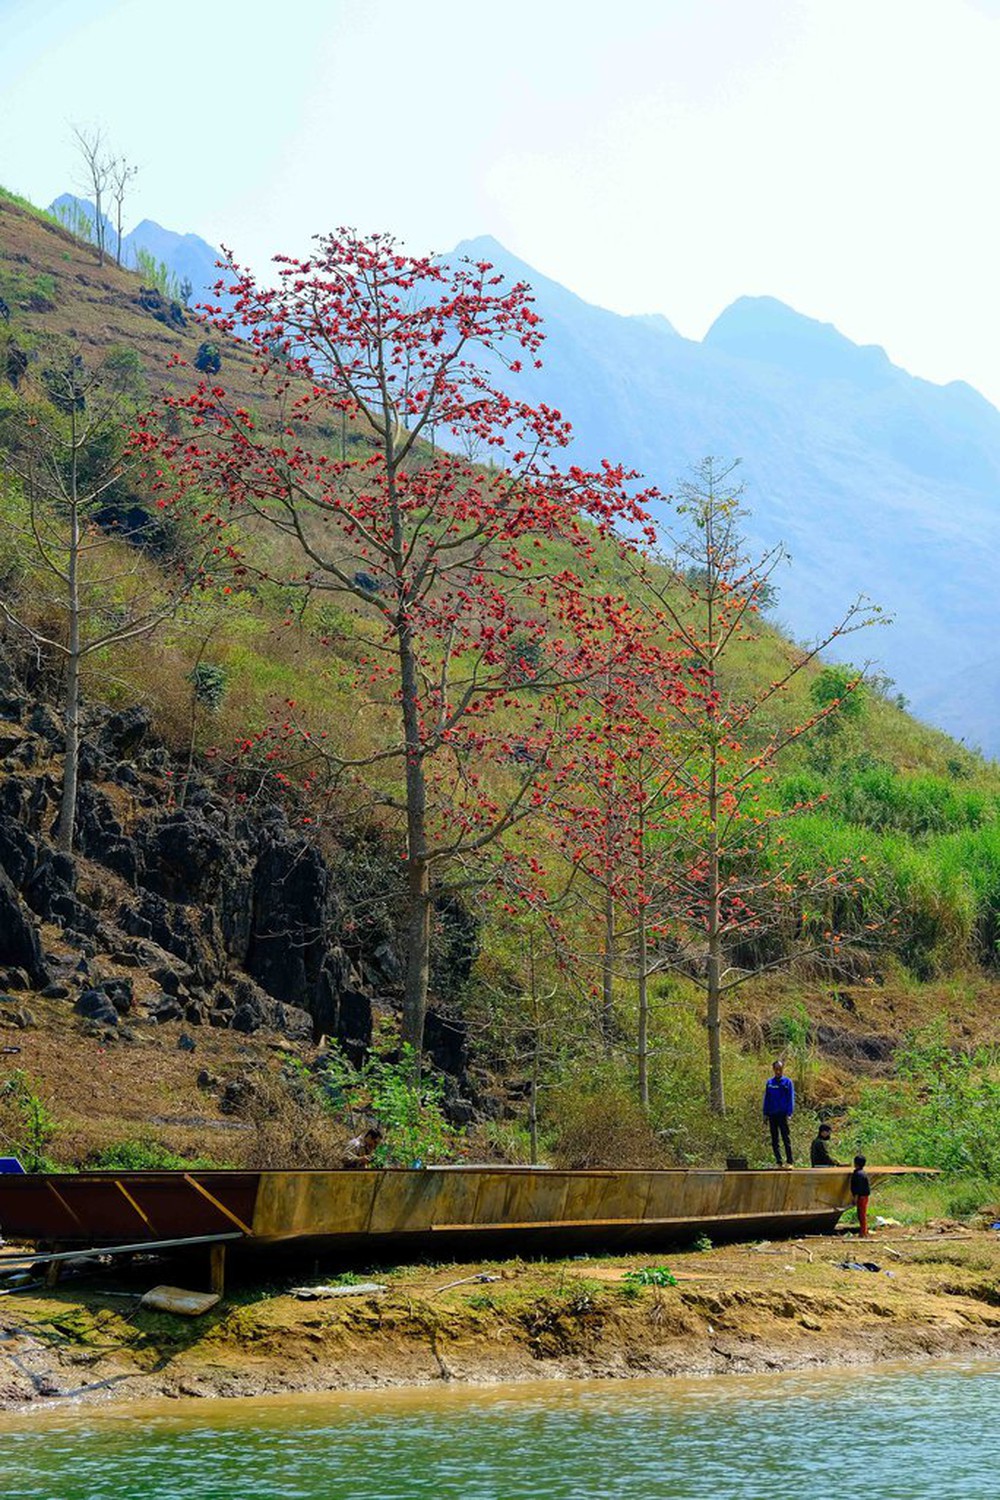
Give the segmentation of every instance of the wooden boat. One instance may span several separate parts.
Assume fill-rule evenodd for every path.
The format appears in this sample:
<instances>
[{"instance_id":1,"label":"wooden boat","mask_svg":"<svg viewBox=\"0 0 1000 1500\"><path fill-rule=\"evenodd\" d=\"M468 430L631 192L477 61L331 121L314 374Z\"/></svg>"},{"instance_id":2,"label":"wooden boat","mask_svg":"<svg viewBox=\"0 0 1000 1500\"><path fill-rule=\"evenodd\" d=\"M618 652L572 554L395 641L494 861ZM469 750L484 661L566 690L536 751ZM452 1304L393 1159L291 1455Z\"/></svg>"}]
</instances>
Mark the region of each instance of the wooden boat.
<instances>
[{"instance_id":1,"label":"wooden boat","mask_svg":"<svg viewBox=\"0 0 1000 1500\"><path fill-rule=\"evenodd\" d=\"M159 1244L215 1237L237 1238L250 1248L302 1244L349 1252L453 1252L479 1254L487 1244L511 1255L553 1248L639 1247L680 1240L705 1232L714 1238L773 1237L832 1230L851 1201L847 1169L715 1170L560 1170L488 1165L423 1169L97 1172L0 1176L0 1232L7 1239L61 1247ZM920 1168L867 1167L872 1184Z\"/></svg>"}]
</instances>

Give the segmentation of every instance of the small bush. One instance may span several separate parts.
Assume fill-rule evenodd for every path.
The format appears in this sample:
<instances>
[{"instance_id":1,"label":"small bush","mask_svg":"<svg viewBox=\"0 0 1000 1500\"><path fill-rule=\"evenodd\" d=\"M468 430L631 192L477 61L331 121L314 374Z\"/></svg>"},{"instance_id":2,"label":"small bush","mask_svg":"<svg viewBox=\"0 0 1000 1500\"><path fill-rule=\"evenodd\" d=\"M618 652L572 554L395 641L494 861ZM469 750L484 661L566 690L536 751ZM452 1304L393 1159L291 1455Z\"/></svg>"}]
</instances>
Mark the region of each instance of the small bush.
<instances>
[{"instance_id":1,"label":"small bush","mask_svg":"<svg viewBox=\"0 0 1000 1500\"><path fill-rule=\"evenodd\" d=\"M570 1169L593 1167L659 1168L667 1165L665 1149L639 1104L630 1083L607 1073L591 1075L589 1090L581 1090L580 1086L559 1090L547 1112L553 1126L552 1156L556 1165Z\"/></svg>"},{"instance_id":2,"label":"small bush","mask_svg":"<svg viewBox=\"0 0 1000 1500\"><path fill-rule=\"evenodd\" d=\"M373 1118L384 1135L372 1158L377 1166L415 1166L453 1158L463 1133L450 1126L443 1112L443 1080L426 1072L416 1081L413 1050L407 1044L393 1059L372 1055L357 1072L341 1054L331 1054L320 1077L320 1086L332 1112L347 1113L351 1119Z\"/></svg>"},{"instance_id":3,"label":"small bush","mask_svg":"<svg viewBox=\"0 0 1000 1500\"><path fill-rule=\"evenodd\" d=\"M852 1118L856 1141L871 1159L876 1153L880 1158L936 1168L952 1175L974 1180L966 1195L971 1200L979 1195L977 1180L993 1183L1000 1181L1000 1052L985 1047L969 1052L954 1051L946 1042L943 1024L939 1024L911 1036L895 1056L896 1076L891 1083L866 1084Z\"/></svg>"},{"instance_id":4,"label":"small bush","mask_svg":"<svg viewBox=\"0 0 1000 1500\"><path fill-rule=\"evenodd\" d=\"M664 1266L644 1267L636 1271L626 1272L623 1278L624 1282L638 1286L672 1287L677 1285L677 1278Z\"/></svg>"},{"instance_id":5,"label":"small bush","mask_svg":"<svg viewBox=\"0 0 1000 1500\"><path fill-rule=\"evenodd\" d=\"M207 374L218 374L221 369L222 358L221 353L217 345L208 341L201 343L194 360L194 366L199 372Z\"/></svg>"},{"instance_id":6,"label":"small bush","mask_svg":"<svg viewBox=\"0 0 1000 1500\"><path fill-rule=\"evenodd\" d=\"M0 1085L0 1132L6 1153L16 1155L27 1172L42 1172L58 1169L45 1150L57 1130L56 1123L38 1091L38 1084L23 1069L15 1069Z\"/></svg>"},{"instance_id":7,"label":"small bush","mask_svg":"<svg viewBox=\"0 0 1000 1500\"><path fill-rule=\"evenodd\" d=\"M209 1169L217 1164L206 1158L194 1159L183 1157L154 1139L147 1138L128 1138L112 1143L91 1153L84 1164L88 1169L127 1171Z\"/></svg>"}]
</instances>

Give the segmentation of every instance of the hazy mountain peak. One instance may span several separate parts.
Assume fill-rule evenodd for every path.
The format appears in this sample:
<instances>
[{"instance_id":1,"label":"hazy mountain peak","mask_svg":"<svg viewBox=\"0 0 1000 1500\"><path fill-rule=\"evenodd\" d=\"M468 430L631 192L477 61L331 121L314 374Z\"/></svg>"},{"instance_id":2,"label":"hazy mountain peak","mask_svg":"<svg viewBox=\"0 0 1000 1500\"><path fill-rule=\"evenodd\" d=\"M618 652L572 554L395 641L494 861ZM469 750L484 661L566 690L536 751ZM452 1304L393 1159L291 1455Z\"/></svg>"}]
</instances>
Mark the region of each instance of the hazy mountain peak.
<instances>
[{"instance_id":1,"label":"hazy mountain peak","mask_svg":"<svg viewBox=\"0 0 1000 1500\"><path fill-rule=\"evenodd\" d=\"M632 321L638 324L644 325L655 330L676 338L681 336L667 317L661 313L632 314Z\"/></svg>"},{"instance_id":2,"label":"hazy mountain peak","mask_svg":"<svg viewBox=\"0 0 1000 1500\"><path fill-rule=\"evenodd\" d=\"M855 344L832 324L810 318L771 296L742 296L727 307L711 326L703 340L706 345L733 357L771 364L817 379L848 379L865 384L881 383L892 377L893 367L883 349L875 345L863 346Z\"/></svg>"}]
</instances>

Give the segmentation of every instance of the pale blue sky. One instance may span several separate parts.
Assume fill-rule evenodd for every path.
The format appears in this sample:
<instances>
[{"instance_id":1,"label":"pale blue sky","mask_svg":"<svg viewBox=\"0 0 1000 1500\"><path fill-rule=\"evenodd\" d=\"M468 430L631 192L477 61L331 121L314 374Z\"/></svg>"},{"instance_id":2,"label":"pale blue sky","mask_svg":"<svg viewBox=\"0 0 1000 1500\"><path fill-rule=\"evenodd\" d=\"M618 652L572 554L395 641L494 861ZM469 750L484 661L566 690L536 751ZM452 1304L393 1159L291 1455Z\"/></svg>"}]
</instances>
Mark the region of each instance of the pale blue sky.
<instances>
[{"instance_id":1,"label":"pale blue sky","mask_svg":"<svg viewBox=\"0 0 1000 1500\"><path fill-rule=\"evenodd\" d=\"M661 311L688 335L700 336L722 307L741 293L770 293L864 341L882 343L897 362L932 379L966 378L1000 404L1000 225L995 160L1000 131L1000 0L501 0L303 0L287 5L246 0L1 0L0 181L42 204L79 181L70 124L101 125L115 147L141 166L129 221L147 216L227 245L259 268L273 251L303 249L310 233L342 223L392 230L418 249L447 249L463 237L490 232L531 263L590 299L621 311Z\"/></svg>"}]
</instances>

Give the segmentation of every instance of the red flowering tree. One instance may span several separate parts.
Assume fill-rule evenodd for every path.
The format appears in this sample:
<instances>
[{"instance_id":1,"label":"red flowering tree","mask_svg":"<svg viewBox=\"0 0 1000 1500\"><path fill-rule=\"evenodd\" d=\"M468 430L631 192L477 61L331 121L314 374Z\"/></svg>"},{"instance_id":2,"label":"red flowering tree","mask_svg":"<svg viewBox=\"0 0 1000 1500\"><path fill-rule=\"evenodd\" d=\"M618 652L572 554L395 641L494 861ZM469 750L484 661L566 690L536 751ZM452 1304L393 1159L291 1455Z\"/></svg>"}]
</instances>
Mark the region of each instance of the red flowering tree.
<instances>
[{"instance_id":1,"label":"red flowering tree","mask_svg":"<svg viewBox=\"0 0 1000 1500\"><path fill-rule=\"evenodd\" d=\"M392 719L378 748L368 755L328 750L339 776L362 778L385 807L398 809L404 827L408 898L403 1037L420 1053L426 1007L434 881L448 865L467 865L549 798L580 691L617 619L614 601L602 595L595 573L595 551L619 522L635 532L647 519L627 489L632 476L608 463L596 474L556 463L570 436L560 412L519 402L500 391L483 366L498 360L515 373L523 359L536 360L542 336L526 285L506 286L488 262L449 264L403 253L388 236L365 239L345 230L319 239L309 260L279 257L276 284L268 287L230 261L233 315L218 324L249 339L265 395L253 414L208 380L173 402L175 435L146 428L141 442L186 463L188 483L276 529L287 543L282 581L312 602L331 596L358 616L365 645L357 704L378 700ZM189 425L176 435L176 415L186 415Z\"/></svg>"},{"instance_id":2,"label":"red flowering tree","mask_svg":"<svg viewBox=\"0 0 1000 1500\"><path fill-rule=\"evenodd\" d=\"M639 1100L644 1110L649 1105L650 1017L649 980L658 963L654 943L662 913L670 908L670 871L664 857L664 836L673 832L682 795L675 774L675 750L663 731L685 700L686 688L671 652L660 645L650 621L633 616L619 634L619 649L592 686L578 732L572 766L560 782L549 812L561 850L576 874L585 907L596 907L602 991L602 1030L606 1050L611 1052L615 1033L614 984L623 974L636 986L635 1051Z\"/></svg>"}]
</instances>

